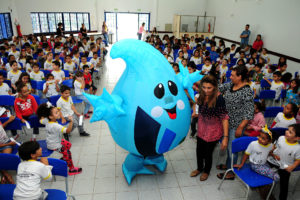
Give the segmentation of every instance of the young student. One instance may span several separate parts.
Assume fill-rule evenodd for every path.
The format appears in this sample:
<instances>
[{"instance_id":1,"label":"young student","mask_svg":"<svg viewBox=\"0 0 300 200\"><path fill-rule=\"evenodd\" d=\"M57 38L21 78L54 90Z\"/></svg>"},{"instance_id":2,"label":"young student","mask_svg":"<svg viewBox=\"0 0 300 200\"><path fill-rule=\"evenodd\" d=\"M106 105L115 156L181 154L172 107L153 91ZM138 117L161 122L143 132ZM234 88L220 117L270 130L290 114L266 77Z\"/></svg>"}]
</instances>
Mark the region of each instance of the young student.
<instances>
[{"instance_id":1,"label":"young student","mask_svg":"<svg viewBox=\"0 0 300 200\"><path fill-rule=\"evenodd\" d=\"M59 54L54 54L54 60L52 61L57 61L61 64L58 66L62 66L63 68L63 64L62 61L59 56Z\"/></svg>"},{"instance_id":2,"label":"young student","mask_svg":"<svg viewBox=\"0 0 300 200\"><path fill-rule=\"evenodd\" d=\"M186 68L188 63L187 64L187 59L183 58L181 62L184 68Z\"/></svg>"},{"instance_id":3,"label":"young student","mask_svg":"<svg viewBox=\"0 0 300 200\"><path fill-rule=\"evenodd\" d=\"M16 61L15 56L13 55L9 55L8 57L8 61L4 68L4 70L9 71L12 69L12 64L10 64L14 61ZM22 68L20 64L18 63L17 62L18 69L21 70Z\"/></svg>"},{"instance_id":4,"label":"young student","mask_svg":"<svg viewBox=\"0 0 300 200\"><path fill-rule=\"evenodd\" d=\"M191 58L190 61L192 61L197 65L201 64L202 63L202 59L199 55L199 52L200 51L196 50L195 49L194 54Z\"/></svg>"},{"instance_id":5,"label":"young student","mask_svg":"<svg viewBox=\"0 0 300 200\"><path fill-rule=\"evenodd\" d=\"M12 92L12 93L16 93L17 88L16 83L19 78L21 74L21 72L22 71L18 70L18 66L16 61L12 61L10 64L11 66L11 70L8 72L7 77L8 80L11 80Z\"/></svg>"},{"instance_id":6,"label":"young student","mask_svg":"<svg viewBox=\"0 0 300 200\"><path fill-rule=\"evenodd\" d=\"M11 44L10 46L11 48L11 52L10 50L9 55L14 55L14 56L16 59L17 61L19 59L20 53L17 49L16 51L16 45L15 44Z\"/></svg>"},{"instance_id":7,"label":"young student","mask_svg":"<svg viewBox=\"0 0 300 200\"><path fill-rule=\"evenodd\" d=\"M53 74L55 82L56 80L60 80L58 81L61 82L65 80L65 75L64 71L60 69L60 64L59 62L55 60L55 61L52 62L52 65L53 71L50 73Z\"/></svg>"},{"instance_id":8,"label":"young student","mask_svg":"<svg viewBox=\"0 0 300 200\"><path fill-rule=\"evenodd\" d=\"M227 64L228 66L228 61L227 59L223 59L222 64L220 66L220 79L222 84L224 82L226 78L226 74L228 70L229 70Z\"/></svg>"},{"instance_id":9,"label":"young student","mask_svg":"<svg viewBox=\"0 0 300 200\"><path fill-rule=\"evenodd\" d=\"M183 52L181 51L178 52L178 57L177 57L175 62L177 63L182 62L183 56Z\"/></svg>"},{"instance_id":10,"label":"young student","mask_svg":"<svg viewBox=\"0 0 300 200\"><path fill-rule=\"evenodd\" d=\"M280 190L279 199L282 200L286 200L288 195L289 180L291 173L295 168L299 166L300 162L300 146L298 142L300 139L300 124L293 124L288 126L288 130L286 131L284 136L280 136L276 144L276 148L268 159L269 163L274 166L280 169L278 171L280 178Z\"/></svg>"},{"instance_id":11,"label":"young student","mask_svg":"<svg viewBox=\"0 0 300 200\"><path fill-rule=\"evenodd\" d=\"M255 71L253 75L253 80L255 83L254 87L256 91L256 95L259 96L261 88L261 81L263 78L263 74L261 70L262 70L262 65L258 63L256 65L255 63L254 71Z\"/></svg>"},{"instance_id":12,"label":"young student","mask_svg":"<svg viewBox=\"0 0 300 200\"><path fill-rule=\"evenodd\" d=\"M265 106L264 103L258 102L254 102L254 116L252 120L250 121L249 122L244 132L244 135L248 136L255 137L259 136L262 128L266 125L265 120L263 113L261 113L265 110Z\"/></svg>"},{"instance_id":13,"label":"young student","mask_svg":"<svg viewBox=\"0 0 300 200\"><path fill-rule=\"evenodd\" d=\"M87 59L86 55L82 55L84 56L81 56L81 62L79 66L80 70L83 70L83 66L86 65L90 66L89 67L89 70L91 70L91 74L93 74L94 69L94 65L92 63L88 62L87 63Z\"/></svg>"},{"instance_id":14,"label":"young student","mask_svg":"<svg viewBox=\"0 0 300 200\"><path fill-rule=\"evenodd\" d=\"M172 66L173 69L176 74L180 73L179 67L178 63L173 63Z\"/></svg>"},{"instance_id":15,"label":"young student","mask_svg":"<svg viewBox=\"0 0 300 200\"><path fill-rule=\"evenodd\" d=\"M93 57L90 61L90 63L94 66L95 70L99 71L102 63L101 62L101 58L98 57L98 53L96 52L94 52L93 55Z\"/></svg>"},{"instance_id":16,"label":"young student","mask_svg":"<svg viewBox=\"0 0 300 200\"><path fill-rule=\"evenodd\" d=\"M264 78L271 86L270 90L274 90L276 92L275 96L275 100L277 100L281 97L280 96L282 89L285 89L285 87L283 83L282 81L281 83L281 73L278 71L277 71L273 73L273 80L272 82L266 78Z\"/></svg>"},{"instance_id":17,"label":"young student","mask_svg":"<svg viewBox=\"0 0 300 200\"><path fill-rule=\"evenodd\" d=\"M300 91L299 93L300 80L296 79L293 79L290 84L290 86L288 90L287 89L286 99L286 103L284 104L292 103L296 104L298 107L300 104Z\"/></svg>"},{"instance_id":18,"label":"young student","mask_svg":"<svg viewBox=\"0 0 300 200\"><path fill-rule=\"evenodd\" d=\"M44 78L44 74L43 72L39 70L39 65L36 63L34 63L32 67L33 67L33 71L30 73L30 77L31 79L36 81L40 81L44 80L45 76Z\"/></svg>"},{"instance_id":19,"label":"young student","mask_svg":"<svg viewBox=\"0 0 300 200\"><path fill-rule=\"evenodd\" d=\"M252 71L255 66L255 59L251 58L250 58L246 64L245 66L246 66L249 72Z\"/></svg>"},{"instance_id":20,"label":"young student","mask_svg":"<svg viewBox=\"0 0 300 200\"><path fill-rule=\"evenodd\" d=\"M82 172L82 168L74 167L72 156L70 149L72 144L64 139L62 139L62 135L65 133L69 134L72 130L73 124L73 118L69 117L70 122L69 123L67 128L66 128L58 123L57 124L57 119L61 118L60 117L60 113L59 110L55 107L50 104L52 103L46 102L48 103L41 104L38 109L38 116L40 120L40 122L46 126L46 129L47 133L46 138L47 148L51 150L57 151L63 155L62 159L67 162L67 163L69 170L69 175L74 175L78 174Z\"/></svg>"},{"instance_id":21,"label":"young student","mask_svg":"<svg viewBox=\"0 0 300 200\"><path fill-rule=\"evenodd\" d=\"M73 62L78 66L76 67L79 67L80 61L80 54L78 50L75 50L73 54L73 59L72 57Z\"/></svg>"},{"instance_id":22,"label":"young student","mask_svg":"<svg viewBox=\"0 0 300 200\"><path fill-rule=\"evenodd\" d=\"M32 88L30 80L30 75L26 72L22 72L17 82L16 83L17 86L21 83L25 84L27 87L29 91L29 93L32 93Z\"/></svg>"},{"instance_id":23,"label":"young student","mask_svg":"<svg viewBox=\"0 0 300 200\"><path fill-rule=\"evenodd\" d=\"M50 51L48 54L47 52L47 58L44 64L44 70L53 70L52 63L53 55Z\"/></svg>"},{"instance_id":24,"label":"young student","mask_svg":"<svg viewBox=\"0 0 300 200\"><path fill-rule=\"evenodd\" d=\"M65 60L66 62L64 64L64 70L65 70L69 71L70 77L73 77L74 73L74 70L76 70L75 62L73 61L70 55L66 55Z\"/></svg>"},{"instance_id":25,"label":"young student","mask_svg":"<svg viewBox=\"0 0 300 200\"><path fill-rule=\"evenodd\" d=\"M22 64L23 68L25 68L26 60L26 56L27 58L25 49L22 49L21 52L20 56L18 60L18 62Z\"/></svg>"},{"instance_id":26,"label":"young student","mask_svg":"<svg viewBox=\"0 0 300 200\"><path fill-rule=\"evenodd\" d=\"M264 78L271 79L273 79L273 74L276 70L276 66L272 65L271 66L270 64L268 68L264 68L263 70Z\"/></svg>"},{"instance_id":27,"label":"young student","mask_svg":"<svg viewBox=\"0 0 300 200\"><path fill-rule=\"evenodd\" d=\"M29 56L27 56L26 59L26 64L24 66L25 71L28 73L30 73L32 71L33 57Z\"/></svg>"},{"instance_id":28,"label":"young student","mask_svg":"<svg viewBox=\"0 0 300 200\"><path fill-rule=\"evenodd\" d=\"M70 96L70 89L68 86L62 85L60 89L61 93L61 97L58 100L56 104L57 104L57 108L60 110L61 120L62 118L62 123L65 123L66 121L70 121L70 117L74 118L73 119L73 123L72 132L77 126L80 136L90 136L90 134L89 134L84 131L83 124L81 125L79 125L79 118L81 115L76 109Z\"/></svg>"},{"instance_id":29,"label":"young student","mask_svg":"<svg viewBox=\"0 0 300 200\"><path fill-rule=\"evenodd\" d=\"M53 167L49 165L47 157L42 157L42 149L38 142L33 141L29 141L24 143L20 146L18 150L20 158L23 160L18 167L16 179L17 179L16 188L13 195L13 199L17 200L32 199L38 199L36 200L46 199L47 195L47 192L43 191L41 187L41 180L51 180L52 176L52 172L51 171ZM40 157L40 161L36 161L39 159Z\"/></svg>"},{"instance_id":30,"label":"young student","mask_svg":"<svg viewBox=\"0 0 300 200\"><path fill-rule=\"evenodd\" d=\"M235 54L236 52L236 44L232 44L230 50L230 56Z\"/></svg>"},{"instance_id":31,"label":"young student","mask_svg":"<svg viewBox=\"0 0 300 200\"><path fill-rule=\"evenodd\" d=\"M248 146L242 159L241 164L235 164L233 167L237 168L239 170L243 167L247 159L249 158L250 164L251 169L257 173L259 174L270 178L277 182L280 179L278 174L272 170L270 166L267 162L267 160L268 156L272 154L273 145L272 144L272 134L270 130L268 130L267 125L259 131L260 133L258 140L251 142ZM266 199L266 194L262 194L262 192L260 192L263 199Z\"/></svg>"},{"instance_id":32,"label":"young student","mask_svg":"<svg viewBox=\"0 0 300 200\"><path fill-rule=\"evenodd\" d=\"M262 51L260 57L262 57L265 61L265 62L267 65L270 61L269 55L267 53L267 49L266 48L262 48Z\"/></svg>"},{"instance_id":33,"label":"young student","mask_svg":"<svg viewBox=\"0 0 300 200\"><path fill-rule=\"evenodd\" d=\"M28 118L34 114L36 114L38 106L36 101L34 97L33 96L29 94L29 90L27 86L23 83L20 83L17 88L18 96L15 100L14 104L14 108L16 113L16 116L20 119L22 123L24 123L30 119ZM33 132L33 140L36 140L36 137L39 133L39 129L38 127L34 127Z\"/></svg>"},{"instance_id":34,"label":"young student","mask_svg":"<svg viewBox=\"0 0 300 200\"><path fill-rule=\"evenodd\" d=\"M271 128L278 128L276 127L283 128L288 128L289 125L296 123L296 121L295 117L296 117L298 112L298 108L296 104L292 103L290 103L286 105L285 104L283 112L279 112L275 118L271 126Z\"/></svg>"},{"instance_id":35,"label":"young student","mask_svg":"<svg viewBox=\"0 0 300 200\"><path fill-rule=\"evenodd\" d=\"M83 68L83 73L85 84L85 89L88 89L90 94L94 94L95 96L97 89L98 88L93 85L93 83L91 74L89 72L89 67L88 65L84 65Z\"/></svg>"},{"instance_id":36,"label":"young student","mask_svg":"<svg viewBox=\"0 0 300 200\"><path fill-rule=\"evenodd\" d=\"M10 87L9 88L8 84L4 83L4 76L0 71L0 95L12 95L12 93Z\"/></svg>"},{"instance_id":37,"label":"young student","mask_svg":"<svg viewBox=\"0 0 300 200\"><path fill-rule=\"evenodd\" d=\"M210 58L206 58L203 67L202 65L202 69L201 73L206 75L207 74L209 73L212 67L211 61Z\"/></svg>"},{"instance_id":38,"label":"young student","mask_svg":"<svg viewBox=\"0 0 300 200\"><path fill-rule=\"evenodd\" d=\"M59 86L59 80L54 80L54 78L53 74L47 74L46 77L46 81L43 86L43 92L47 98L51 97L52 96L58 95L59 91L60 93Z\"/></svg>"},{"instance_id":39,"label":"young student","mask_svg":"<svg viewBox=\"0 0 300 200\"><path fill-rule=\"evenodd\" d=\"M91 106L90 102L87 99L82 93L84 92L85 85L84 76L82 72L81 71L77 71L75 75L74 88L76 97L79 99L83 100L86 104L85 103L84 115L85 119L89 118L89 117L88 113L92 113L92 111L89 111L89 109Z\"/></svg>"}]
</instances>

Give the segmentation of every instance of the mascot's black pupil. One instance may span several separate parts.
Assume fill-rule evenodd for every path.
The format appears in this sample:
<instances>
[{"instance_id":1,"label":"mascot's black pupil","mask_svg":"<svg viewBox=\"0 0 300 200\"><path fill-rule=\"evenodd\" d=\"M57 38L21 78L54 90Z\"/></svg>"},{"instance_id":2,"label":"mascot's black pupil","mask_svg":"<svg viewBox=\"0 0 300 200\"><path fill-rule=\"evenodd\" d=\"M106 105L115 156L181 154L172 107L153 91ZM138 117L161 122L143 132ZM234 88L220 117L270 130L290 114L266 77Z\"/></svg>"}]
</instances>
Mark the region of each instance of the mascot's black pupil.
<instances>
[{"instance_id":1,"label":"mascot's black pupil","mask_svg":"<svg viewBox=\"0 0 300 200\"><path fill-rule=\"evenodd\" d=\"M171 81L168 81L168 86L171 93L175 96L178 94L178 89L175 83Z\"/></svg>"},{"instance_id":2,"label":"mascot's black pupil","mask_svg":"<svg viewBox=\"0 0 300 200\"><path fill-rule=\"evenodd\" d=\"M163 84L160 83L155 87L154 92L155 96L159 99L160 99L164 96L165 92Z\"/></svg>"}]
</instances>

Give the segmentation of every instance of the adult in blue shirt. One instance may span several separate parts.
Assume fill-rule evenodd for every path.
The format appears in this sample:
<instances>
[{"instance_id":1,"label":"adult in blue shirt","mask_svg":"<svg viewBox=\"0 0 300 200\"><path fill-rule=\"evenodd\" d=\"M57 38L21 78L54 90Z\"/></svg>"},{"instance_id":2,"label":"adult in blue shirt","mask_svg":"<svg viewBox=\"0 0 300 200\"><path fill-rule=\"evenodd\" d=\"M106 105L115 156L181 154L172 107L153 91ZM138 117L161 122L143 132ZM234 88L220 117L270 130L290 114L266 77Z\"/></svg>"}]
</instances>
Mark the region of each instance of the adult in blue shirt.
<instances>
[{"instance_id":1,"label":"adult in blue shirt","mask_svg":"<svg viewBox=\"0 0 300 200\"><path fill-rule=\"evenodd\" d=\"M245 30L241 33L240 38L241 38L241 42L240 46L242 50L243 49L248 45L249 39L251 33L249 29L250 25L248 23L245 27Z\"/></svg>"}]
</instances>

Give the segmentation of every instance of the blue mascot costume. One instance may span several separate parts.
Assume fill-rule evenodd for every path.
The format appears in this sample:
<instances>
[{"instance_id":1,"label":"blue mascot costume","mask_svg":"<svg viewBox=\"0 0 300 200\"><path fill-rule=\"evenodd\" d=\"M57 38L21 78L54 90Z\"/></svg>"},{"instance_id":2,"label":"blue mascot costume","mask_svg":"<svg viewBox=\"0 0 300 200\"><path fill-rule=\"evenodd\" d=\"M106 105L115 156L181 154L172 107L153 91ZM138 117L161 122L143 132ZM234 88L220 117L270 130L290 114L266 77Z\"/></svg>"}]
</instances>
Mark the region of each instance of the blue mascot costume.
<instances>
[{"instance_id":1,"label":"blue mascot costume","mask_svg":"<svg viewBox=\"0 0 300 200\"><path fill-rule=\"evenodd\" d=\"M180 144L185 138L188 132L191 118L191 110L185 89L193 99L194 94L192 87L193 83L201 79L202 77L198 71L190 75L187 69L180 65L180 74L176 75L169 63L161 53L152 46L139 40L131 39L125 39L113 44L110 55L113 59L118 58L122 58L126 63L126 68L111 94L109 94L104 88L101 96L97 96L84 94L93 106L94 112L90 122L104 120L108 123L112 137L118 145L130 152L122 165L123 173L129 185L136 174L155 174L144 165L154 165L159 171L163 172L166 168L167 162L162 154L171 150Z\"/></svg>"}]
</instances>

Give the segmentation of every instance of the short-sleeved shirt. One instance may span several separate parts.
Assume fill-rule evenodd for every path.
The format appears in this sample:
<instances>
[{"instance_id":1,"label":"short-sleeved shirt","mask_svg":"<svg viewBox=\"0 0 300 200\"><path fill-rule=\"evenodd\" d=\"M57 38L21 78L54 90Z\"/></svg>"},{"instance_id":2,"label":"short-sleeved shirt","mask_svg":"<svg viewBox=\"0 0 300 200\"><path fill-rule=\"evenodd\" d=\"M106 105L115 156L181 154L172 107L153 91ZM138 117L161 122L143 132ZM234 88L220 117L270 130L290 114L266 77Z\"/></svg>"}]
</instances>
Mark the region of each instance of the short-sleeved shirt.
<instances>
[{"instance_id":1,"label":"short-sleeved shirt","mask_svg":"<svg viewBox=\"0 0 300 200\"><path fill-rule=\"evenodd\" d=\"M10 90L9 86L5 83L2 83L2 85L0 85L0 95L9 95L9 93L8 93Z\"/></svg>"},{"instance_id":2,"label":"short-sleeved shirt","mask_svg":"<svg viewBox=\"0 0 300 200\"><path fill-rule=\"evenodd\" d=\"M48 88L46 95L46 97L50 97L53 96L58 95L58 93L56 89L56 86L54 82L50 82ZM44 91L46 87L46 83L44 83L43 87L43 91Z\"/></svg>"},{"instance_id":3,"label":"short-sleeved shirt","mask_svg":"<svg viewBox=\"0 0 300 200\"><path fill-rule=\"evenodd\" d=\"M271 73L273 72L269 73L268 69L263 69L264 78L271 79L273 78L273 73Z\"/></svg>"},{"instance_id":4,"label":"short-sleeved shirt","mask_svg":"<svg viewBox=\"0 0 300 200\"><path fill-rule=\"evenodd\" d=\"M74 72L75 64L76 63L72 62L70 63L65 63L64 66L64 70L66 70L70 72L71 73L73 73Z\"/></svg>"},{"instance_id":5,"label":"short-sleeved shirt","mask_svg":"<svg viewBox=\"0 0 300 200\"><path fill-rule=\"evenodd\" d=\"M274 90L276 92L275 97L275 99L278 99L280 96L282 89L284 86L283 82L275 83L275 81L272 81L270 90Z\"/></svg>"},{"instance_id":6,"label":"short-sleeved shirt","mask_svg":"<svg viewBox=\"0 0 300 200\"><path fill-rule=\"evenodd\" d=\"M38 199L42 196L41 181L44 180L51 179L52 177L52 166L48 165L46 165L38 161L33 160L29 160L27 161L21 162L18 167L16 179L16 188L14 191L14 195L13 195L15 200L27 200Z\"/></svg>"},{"instance_id":7,"label":"short-sleeved shirt","mask_svg":"<svg viewBox=\"0 0 300 200\"><path fill-rule=\"evenodd\" d=\"M228 67L227 66L223 67L223 65L220 65L220 77L222 77L225 73L225 76L228 70Z\"/></svg>"},{"instance_id":8,"label":"short-sleeved shirt","mask_svg":"<svg viewBox=\"0 0 300 200\"><path fill-rule=\"evenodd\" d=\"M285 169L287 166L291 166L296 160L300 160L300 144L297 142L292 144L287 141L285 137L286 136L280 136L276 144L276 148L273 152L273 154L277 155L281 158L280 159L279 161L274 159L273 157L269 157L268 160L270 162L274 164L279 166L281 169Z\"/></svg>"},{"instance_id":9,"label":"short-sleeved shirt","mask_svg":"<svg viewBox=\"0 0 300 200\"><path fill-rule=\"evenodd\" d=\"M2 125L1 120L0 122L0 144L5 144L10 141L10 140L7 135Z\"/></svg>"},{"instance_id":10,"label":"short-sleeved shirt","mask_svg":"<svg viewBox=\"0 0 300 200\"><path fill-rule=\"evenodd\" d=\"M66 131L67 129L63 126L56 122L49 122L49 120L45 118L41 120L41 124L44 124L46 127L47 135L46 133L46 138L47 148L51 150L56 150L61 148L62 147L61 142L63 134L67 132Z\"/></svg>"},{"instance_id":11,"label":"short-sleeved shirt","mask_svg":"<svg viewBox=\"0 0 300 200\"><path fill-rule=\"evenodd\" d=\"M80 58L78 56L78 58L74 56L72 59L74 63L78 65L79 67L80 62Z\"/></svg>"},{"instance_id":12,"label":"short-sleeved shirt","mask_svg":"<svg viewBox=\"0 0 300 200\"><path fill-rule=\"evenodd\" d=\"M249 159L251 163L259 165L262 165L266 163L269 153L272 149L273 148L271 144L265 145L260 144L258 141L252 141L248 146L245 152L248 156L249 154Z\"/></svg>"},{"instance_id":13,"label":"short-sleeved shirt","mask_svg":"<svg viewBox=\"0 0 300 200\"><path fill-rule=\"evenodd\" d=\"M300 105L300 98L298 94L299 93L294 93L292 89L290 89L287 91L286 98L286 104L291 103L293 103L297 105Z\"/></svg>"},{"instance_id":14,"label":"short-sleeved shirt","mask_svg":"<svg viewBox=\"0 0 300 200\"><path fill-rule=\"evenodd\" d=\"M88 65L90 68L91 64L90 62L86 62L85 64L81 62L79 67L80 69L81 70L82 70L84 65Z\"/></svg>"},{"instance_id":15,"label":"short-sleeved shirt","mask_svg":"<svg viewBox=\"0 0 300 200\"><path fill-rule=\"evenodd\" d=\"M192 56L190 60L191 61L192 61L197 65L201 64L202 62L202 58L200 57L196 57Z\"/></svg>"},{"instance_id":16,"label":"short-sleeved shirt","mask_svg":"<svg viewBox=\"0 0 300 200\"><path fill-rule=\"evenodd\" d=\"M47 70L53 70L52 63L53 62L49 62L47 59L44 64L44 69Z\"/></svg>"},{"instance_id":17,"label":"short-sleeved shirt","mask_svg":"<svg viewBox=\"0 0 300 200\"><path fill-rule=\"evenodd\" d=\"M82 84L80 82L76 80L74 82L75 95L82 95L82 94L84 91L84 89L81 89Z\"/></svg>"},{"instance_id":18,"label":"short-sleeved shirt","mask_svg":"<svg viewBox=\"0 0 300 200\"><path fill-rule=\"evenodd\" d=\"M9 55L14 55L14 56L16 59L17 61L19 59L20 53L20 52L16 50L15 52L11 51L10 50Z\"/></svg>"},{"instance_id":19,"label":"short-sleeved shirt","mask_svg":"<svg viewBox=\"0 0 300 200\"><path fill-rule=\"evenodd\" d=\"M30 73L30 78L36 81L42 81L44 78L44 73L41 71L40 71L37 73L33 71Z\"/></svg>"},{"instance_id":20,"label":"short-sleeved shirt","mask_svg":"<svg viewBox=\"0 0 300 200\"><path fill-rule=\"evenodd\" d=\"M64 71L60 70L58 71L54 71L54 70L50 73L53 74L54 78L54 80L58 80L62 81L65 77L65 75Z\"/></svg>"},{"instance_id":21,"label":"short-sleeved shirt","mask_svg":"<svg viewBox=\"0 0 300 200\"><path fill-rule=\"evenodd\" d=\"M5 65L6 71L10 71L11 69L10 63L9 62ZM19 71L20 70L22 69L22 68L20 64L18 63L17 63Z\"/></svg>"},{"instance_id":22,"label":"short-sleeved shirt","mask_svg":"<svg viewBox=\"0 0 300 200\"><path fill-rule=\"evenodd\" d=\"M246 31L245 29L241 34L242 35L246 35L247 33L248 36L244 38L241 38L241 42L242 44L246 44L247 45L249 41L249 36L250 38L251 31L249 30Z\"/></svg>"},{"instance_id":23,"label":"short-sleeved shirt","mask_svg":"<svg viewBox=\"0 0 300 200\"><path fill-rule=\"evenodd\" d=\"M202 71L205 70L206 70L205 74L208 74L212 67L212 65L207 66L205 65L202 66Z\"/></svg>"},{"instance_id":24,"label":"short-sleeved shirt","mask_svg":"<svg viewBox=\"0 0 300 200\"><path fill-rule=\"evenodd\" d=\"M92 58L90 61L91 64L93 64L93 66L98 68L99 70L99 66L97 66L99 62L101 65L101 61L99 57L96 59Z\"/></svg>"},{"instance_id":25,"label":"short-sleeved shirt","mask_svg":"<svg viewBox=\"0 0 300 200\"><path fill-rule=\"evenodd\" d=\"M288 126L296 123L296 121L294 117L292 118L286 118L284 114L285 113L279 112L275 118L274 120L276 123L274 127L272 128L288 128Z\"/></svg>"},{"instance_id":26,"label":"short-sleeved shirt","mask_svg":"<svg viewBox=\"0 0 300 200\"><path fill-rule=\"evenodd\" d=\"M7 77L8 80L11 80L11 84L15 84L18 80L21 74L21 71L19 70L16 72L15 72L12 70L8 72Z\"/></svg>"},{"instance_id":27,"label":"short-sleeved shirt","mask_svg":"<svg viewBox=\"0 0 300 200\"><path fill-rule=\"evenodd\" d=\"M68 117L73 115L74 113L74 111L72 109L73 102L71 97L68 97L68 100L63 99L65 98L60 97L56 104L57 104L57 108L59 108L62 113L63 117Z\"/></svg>"}]
</instances>

